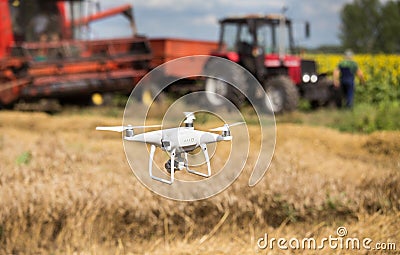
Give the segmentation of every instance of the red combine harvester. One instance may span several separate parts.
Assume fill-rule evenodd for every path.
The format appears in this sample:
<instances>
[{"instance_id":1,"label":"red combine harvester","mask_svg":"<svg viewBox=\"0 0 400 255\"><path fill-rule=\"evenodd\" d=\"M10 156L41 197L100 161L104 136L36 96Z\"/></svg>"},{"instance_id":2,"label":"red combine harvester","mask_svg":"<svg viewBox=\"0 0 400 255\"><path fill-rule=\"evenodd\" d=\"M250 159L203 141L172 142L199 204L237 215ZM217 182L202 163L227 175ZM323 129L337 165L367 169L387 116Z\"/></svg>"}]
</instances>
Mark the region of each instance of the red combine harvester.
<instances>
[{"instance_id":1,"label":"red combine harvester","mask_svg":"<svg viewBox=\"0 0 400 255\"><path fill-rule=\"evenodd\" d=\"M138 81L148 72L152 55L148 39L137 34L131 5L126 5L104 11L97 10L93 12L94 6L89 10L90 2L81 0L0 0L0 106L9 107L19 101L33 101L44 98L55 98L61 101L73 101L90 99L94 94L95 103L102 103L101 94L114 92L129 93ZM132 36L128 38L100 40L85 39L84 32L90 22L119 14L124 16L129 20L132 30Z\"/></svg>"}]
</instances>

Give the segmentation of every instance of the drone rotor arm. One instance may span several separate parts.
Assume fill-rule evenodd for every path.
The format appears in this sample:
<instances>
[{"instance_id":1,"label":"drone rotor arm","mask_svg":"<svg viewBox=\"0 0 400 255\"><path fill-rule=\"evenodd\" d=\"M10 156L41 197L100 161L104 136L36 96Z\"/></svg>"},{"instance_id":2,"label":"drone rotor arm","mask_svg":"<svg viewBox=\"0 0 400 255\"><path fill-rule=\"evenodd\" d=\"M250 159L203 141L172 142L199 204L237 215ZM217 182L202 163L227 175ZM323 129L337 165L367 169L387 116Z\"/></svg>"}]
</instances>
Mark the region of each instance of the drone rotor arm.
<instances>
[{"instance_id":1,"label":"drone rotor arm","mask_svg":"<svg viewBox=\"0 0 400 255\"><path fill-rule=\"evenodd\" d=\"M161 130L156 130L158 131L154 131L138 134L131 137L124 137L125 140L128 141L138 142L145 143L157 146L157 147L161 147L162 143L161 145L162 135Z\"/></svg>"},{"instance_id":2,"label":"drone rotor arm","mask_svg":"<svg viewBox=\"0 0 400 255\"><path fill-rule=\"evenodd\" d=\"M204 133L200 136L199 143L200 144L205 144L214 143L219 141L218 139L219 135L217 134L212 133L208 132L202 132Z\"/></svg>"},{"instance_id":3,"label":"drone rotor arm","mask_svg":"<svg viewBox=\"0 0 400 255\"><path fill-rule=\"evenodd\" d=\"M151 128L160 127L163 125L145 125L141 126L127 126L127 127L136 129L145 128Z\"/></svg>"}]
</instances>

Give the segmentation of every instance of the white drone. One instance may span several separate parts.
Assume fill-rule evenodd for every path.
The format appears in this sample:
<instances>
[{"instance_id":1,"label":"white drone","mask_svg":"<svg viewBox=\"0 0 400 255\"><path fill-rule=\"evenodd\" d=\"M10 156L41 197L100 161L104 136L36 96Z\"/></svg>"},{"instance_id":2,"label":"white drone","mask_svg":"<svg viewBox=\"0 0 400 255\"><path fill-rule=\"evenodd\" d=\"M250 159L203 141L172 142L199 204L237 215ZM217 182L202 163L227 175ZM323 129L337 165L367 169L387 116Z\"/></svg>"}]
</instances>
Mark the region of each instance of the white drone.
<instances>
[{"instance_id":1,"label":"white drone","mask_svg":"<svg viewBox=\"0 0 400 255\"><path fill-rule=\"evenodd\" d=\"M193 112L184 112L186 118L184 122L186 126L147 132L139 134L134 134L134 129L143 128L159 127L162 125L140 126L123 126L97 127L96 130L112 131L119 132L124 132L124 139L128 141L139 142L150 144L149 173L152 179L168 184L172 184L174 181L174 176L175 170L181 171L185 168L190 173L205 177L211 176L210 160L209 157L206 144L222 141L228 141L233 140L230 131L230 127L246 123L244 122L239 122L211 129L209 131L215 132L219 131L223 133L219 134L197 130L195 130L193 124L195 117ZM159 147L170 154L170 159L165 164L165 168L170 174L170 180L157 177L152 174L152 168L154 155L156 147ZM193 151L200 146L204 154L208 169L207 174L189 169L188 158L188 153ZM184 153L184 159L182 156Z\"/></svg>"}]
</instances>

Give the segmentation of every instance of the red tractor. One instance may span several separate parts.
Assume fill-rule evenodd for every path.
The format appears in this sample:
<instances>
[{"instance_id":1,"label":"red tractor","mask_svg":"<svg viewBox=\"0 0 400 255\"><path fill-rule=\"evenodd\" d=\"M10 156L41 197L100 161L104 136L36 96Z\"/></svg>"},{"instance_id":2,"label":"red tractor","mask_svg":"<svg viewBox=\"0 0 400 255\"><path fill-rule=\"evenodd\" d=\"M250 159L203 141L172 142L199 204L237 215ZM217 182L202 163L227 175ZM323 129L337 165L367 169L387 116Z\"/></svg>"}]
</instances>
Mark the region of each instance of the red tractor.
<instances>
[{"instance_id":1,"label":"red tractor","mask_svg":"<svg viewBox=\"0 0 400 255\"><path fill-rule=\"evenodd\" d=\"M147 37L137 35L131 6L127 5L103 11L91 1L75 0L0 0L0 106L8 107L21 100L29 102L44 98L55 98L61 101L74 101L89 98L93 95L97 95L96 103L102 103L101 94L116 92L129 93L140 78L148 72L151 59L151 51ZM100 40L90 40L87 31L88 23L111 16L121 14L127 18L132 29L131 36L127 38Z\"/></svg>"},{"instance_id":2,"label":"red tractor","mask_svg":"<svg viewBox=\"0 0 400 255\"><path fill-rule=\"evenodd\" d=\"M265 100L265 106L275 113L294 110L297 106L300 96L310 101L312 106L326 104L332 98L332 83L322 74L318 74L315 61L303 59L299 56L291 55L294 51L294 43L291 20L281 15L248 15L250 16L231 17L225 18L220 21L221 28L220 33L219 49L213 55L226 58L239 64L252 73L264 87L272 102L272 110L269 103ZM243 95L221 80L210 78L205 81L205 90L215 93L207 93L207 102L218 108L223 102L220 97L214 95L216 93L228 98L239 106L244 100ZM309 26L307 22L305 28L307 38L309 35ZM231 75L240 82L240 75ZM211 61L207 67L213 69Z\"/></svg>"}]
</instances>

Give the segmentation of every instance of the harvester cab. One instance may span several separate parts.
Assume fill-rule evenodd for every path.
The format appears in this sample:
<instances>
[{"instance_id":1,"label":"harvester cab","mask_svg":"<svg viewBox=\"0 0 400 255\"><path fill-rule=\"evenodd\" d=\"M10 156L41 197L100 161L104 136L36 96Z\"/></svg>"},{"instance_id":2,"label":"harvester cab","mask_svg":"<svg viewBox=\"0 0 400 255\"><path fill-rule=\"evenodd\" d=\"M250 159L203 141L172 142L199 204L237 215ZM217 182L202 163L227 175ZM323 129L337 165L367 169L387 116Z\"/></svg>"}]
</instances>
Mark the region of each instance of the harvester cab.
<instances>
[{"instance_id":1,"label":"harvester cab","mask_svg":"<svg viewBox=\"0 0 400 255\"><path fill-rule=\"evenodd\" d=\"M129 93L140 78L147 73L151 59L151 52L148 39L137 34L131 5L125 5L101 11L96 1L70 0L0 0L0 48L0 105L6 106L11 105L18 100L29 101L46 98L54 98L60 101L78 101L90 99L92 95L100 95L113 92ZM101 39L93 38L89 28L91 22L107 18L114 15L122 15L127 18L129 23L126 27L133 32L124 38Z\"/></svg>"}]
</instances>

